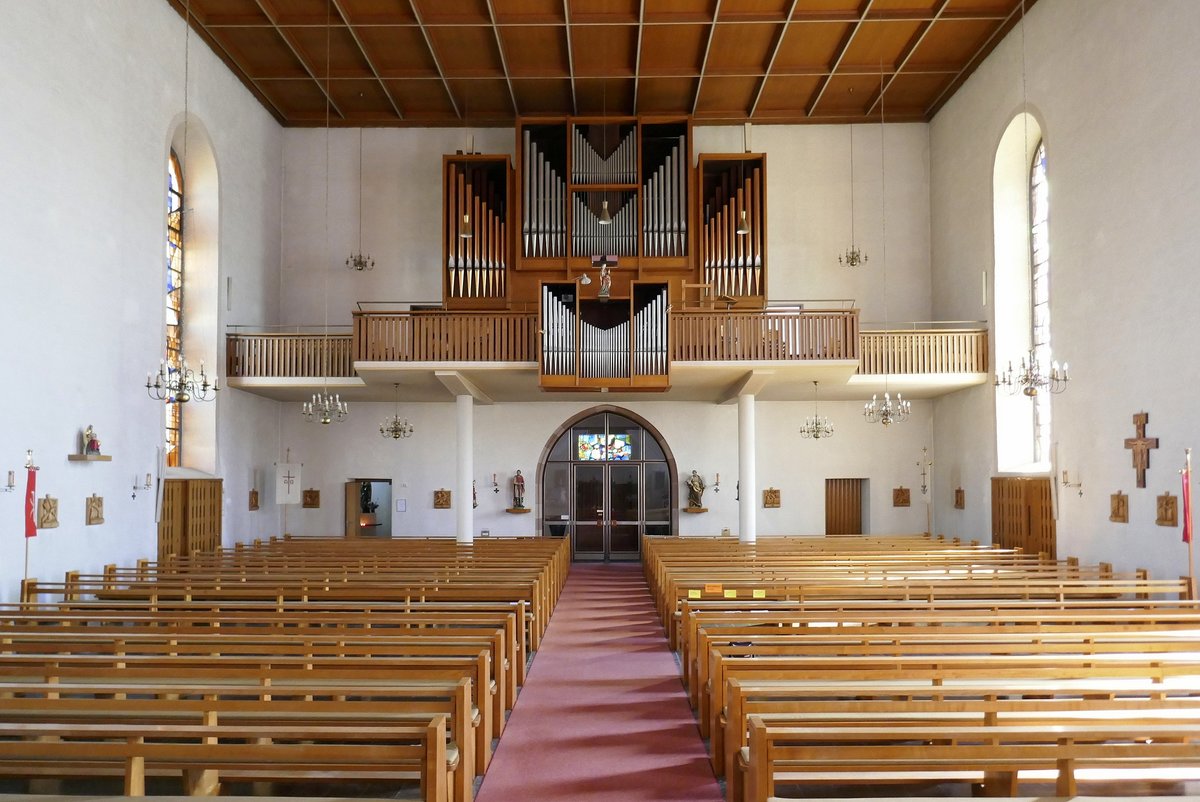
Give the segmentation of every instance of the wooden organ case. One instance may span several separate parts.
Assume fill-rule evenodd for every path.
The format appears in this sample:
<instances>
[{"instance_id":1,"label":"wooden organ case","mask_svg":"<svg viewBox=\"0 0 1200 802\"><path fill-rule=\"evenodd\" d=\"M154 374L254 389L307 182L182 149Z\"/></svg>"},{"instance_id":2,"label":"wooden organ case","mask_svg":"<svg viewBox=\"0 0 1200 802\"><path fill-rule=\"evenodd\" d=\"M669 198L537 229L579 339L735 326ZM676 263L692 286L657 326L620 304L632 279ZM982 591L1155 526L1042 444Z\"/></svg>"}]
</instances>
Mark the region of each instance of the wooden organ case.
<instances>
[{"instance_id":1,"label":"wooden organ case","mask_svg":"<svg viewBox=\"0 0 1200 802\"><path fill-rule=\"evenodd\" d=\"M544 389L581 390L593 389L668 390L670 309L683 309L685 288L701 287L706 296L731 308L764 308L766 295L765 156L761 154L703 154L693 170L691 118L598 117L528 118L517 121L515 158L461 154L444 156L444 304L447 309L539 311L541 384Z\"/></svg>"},{"instance_id":2,"label":"wooden organ case","mask_svg":"<svg viewBox=\"0 0 1200 802\"><path fill-rule=\"evenodd\" d=\"M513 173L508 155L455 154L443 157L443 294L446 309L504 309L508 307L509 289L508 284L512 250L510 246L510 221L512 177Z\"/></svg>"},{"instance_id":3,"label":"wooden organ case","mask_svg":"<svg viewBox=\"0 0 1200 802\"><path fill-rule=\"evenodd\" d=\"M669 387L670 359L670 309L667 283L633 281L628 297L617 299L582 298L578 282L547 282L542 285L539 313L541 387L546 389L567 390L594 390L601 389L662 391Z\"/></svg>"},{"instance_id":4,"label":"wooden organ case","mask_svg":"<svg viewBox=\"0 0 1200 802\"><path fill-rule=\"evenodd\" d=\"M700 255L700 282L729 307L764 308L766 299L766 239L765 154L705 154L700 157L698 168L701 192L699 216L702 229Z\"/></svg>"}]
</instances>

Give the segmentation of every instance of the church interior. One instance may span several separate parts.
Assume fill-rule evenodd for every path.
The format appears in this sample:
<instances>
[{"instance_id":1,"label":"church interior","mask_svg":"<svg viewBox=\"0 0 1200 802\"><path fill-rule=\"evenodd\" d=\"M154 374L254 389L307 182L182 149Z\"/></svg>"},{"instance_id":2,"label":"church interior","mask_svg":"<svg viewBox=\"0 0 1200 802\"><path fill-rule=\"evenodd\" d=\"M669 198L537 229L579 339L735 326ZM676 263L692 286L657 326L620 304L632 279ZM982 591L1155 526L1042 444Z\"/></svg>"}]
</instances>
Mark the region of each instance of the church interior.
<instances>
[{"instance_id":1,"label":"church interior","mask_svg":"<svg viewBox=\"0 0 1200 802\"><path fill-rule=\"evenodd\" d=\"M934 637L888 647L824 628L956 625L967 656L987 647L1016 686L1033 622L1062 662L1078 647L1068 624L1112 628L1078 636L1111 655L1155 651L1180 694L1112 703L1140 746L1180 775L1157 775L1134 793L1194 794L1200 746L1175 732L1195 725L1199 616L1191 541L1191 447L1200 442L1200 420L1185 402L1200 384L1192 251L1200 245L1200 160L1190 155L1200 114L1185 77L1200 72L1200 5L1186 0L405 0L0 0L0 260L5 276L0 508L7 546L0 567L0 645L11 634L95 615L78 639L99 660L101 629L207 612L243 626L313 628L307 656L270 652L345 683L357 661L458 661L408 632L459 614L453 626L491 645L434 732L392 697L362 727L399 727L391 756L427 800L621 798L648 782L656 799L756 800L819 793L817 726L851 728L829 687L820 659L857 659L939 732L999 716L1028 739L980 771L977 791L1010 796L1051 754L1048 796L1075 796L1075 756L1037 735L1039 718L1087 708L1079 674L1036 674L1060 707L1005 706L981 690L951 716L922 682L942 682ZM54 794L61 779L13 746L59 739L34 704L0 716L0 795L13 775ZM669 732L671 761L623 755L629 786L614 780L600 711L623 706L628 728L642 705ZM554 682L592 677L563 726L578 735L553 762L584 772L535 786L526 767L546 758L534 721L557 717ZM323 711L293 711L332 765L342 749L364 777L395 779L336 725L344 692ZM263 760L319 762L284 750L281 719L196 706L204 726L242 726L237 742L281 749ZM263 790L275 769L215 768L181 752L185 793ZM159 781L129 733L92 711L61 726L103 725L127 795ZM384 651L329 652L320 627L366 626L350 608L406 632ZM884 693L857 708L871 760L907 762ZM0 653L0 682L44 683L33 640ZM777 696L751 665L765 654L825 690ZM255 647L243 631L227 671L194 682L252 682ZM146 652L146 694L177 697ZM1091 682L1117 699L1115 676L1146 677L1127 665ZM913 734L931 767L944 741ZM1103 767L1100 750L1080 745L1079 766ZM609 680L631 695L621 704L595 690ZM653 676L679 693L642 698ZM984 626L1001 618L1014 627L1003 639ZM906 662L900 677L869 661Z\"/></svg>"}]
</instances>

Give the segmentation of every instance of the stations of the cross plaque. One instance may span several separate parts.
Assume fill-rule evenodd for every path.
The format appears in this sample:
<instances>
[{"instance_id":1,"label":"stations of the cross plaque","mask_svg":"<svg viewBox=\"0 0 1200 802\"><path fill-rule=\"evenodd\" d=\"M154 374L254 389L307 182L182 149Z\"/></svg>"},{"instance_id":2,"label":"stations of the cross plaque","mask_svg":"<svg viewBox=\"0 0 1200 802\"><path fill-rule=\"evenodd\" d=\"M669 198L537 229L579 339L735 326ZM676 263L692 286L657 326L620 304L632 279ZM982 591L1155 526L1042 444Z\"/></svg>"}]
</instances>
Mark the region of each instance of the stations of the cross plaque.
<instances>
[{"instance_id":1,"label":"stations of the cross plaque","mask_svg":"<svg viewBox=\"0 0 1200 802\"><path fill-rule=\"evenodd\" d=\"M1159 439L1146 437L1145 429L1148 422L1148 413L1138 413L1133 416L1133 422L1136 428L1136 437L1124 439L1124 448L1132 450L1133 466L1136 471L1136 486L1141 489L1146 487L1145 473L1149 466L1149 450L1159 448Z\"/></svg>"}]
</instances>

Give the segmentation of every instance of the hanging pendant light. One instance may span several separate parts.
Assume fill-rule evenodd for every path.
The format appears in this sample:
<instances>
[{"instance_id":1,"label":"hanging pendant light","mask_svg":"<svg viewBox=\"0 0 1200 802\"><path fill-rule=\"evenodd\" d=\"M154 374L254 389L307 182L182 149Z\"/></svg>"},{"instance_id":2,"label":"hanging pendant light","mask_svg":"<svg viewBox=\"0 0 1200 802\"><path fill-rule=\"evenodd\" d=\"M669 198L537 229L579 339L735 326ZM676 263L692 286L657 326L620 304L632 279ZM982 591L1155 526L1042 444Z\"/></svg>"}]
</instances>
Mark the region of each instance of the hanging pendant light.
<instances>
[{"instance_id":1,"label":"hanging pendant light","mask_svg":"<svg viewBox=\"0 0 1200 802\"><path fill-rule=\"evenodd\" d=\"M463 116L464 124L464 137L465 141L464 154L469 155L473 154L474 147L470 137L466 132L469 120L470 85L468 82L464 106L464 112ZM458 235L460 239L471 239L473 236L473 226L470 213L466 211L461 217L458 227Z\"/></svg>"},{"instance_id":2,"label":"hanging pendant light","mask_svg":"<svg viewBox=\"0 0 1200 802\"><path fill-rule=\"evenodd\" d=\"M736 234L742 236L748 235L750 232L747 210L743 209L740 211L739 222L736 229Z\"/></svg>"},{"instance_id":3,"label":"hanging pendant light","mask_svg":"<svg viewBox=\"0 0 1200 802\"><path fill-rule=\"evenodd\" d=\"M395 405L395 413L381 423L379 429L382 437L393 439L406 439L414 433L414 428L405 418L402 422L399 412L399 383L394 383L396 398Z\"/></svg>"},{"instance_id":4,"label":"hanging pendant light","mask_svg":"<svg viewBox=\"0 0 1200 802\"><path fill-rule=\"evenodd\" d=\"M799 431L802 437L808 439L821 439L831 437L834 432L834 428L828 417L820 417L818 406L818 382L814 380L814 414L805 420Z\"/></svg>"},{"instance_id":5,"label":"hanging pendant light","mask_svg":"<svg viewBox=\"0 0 1200 802\"><path fill-rule=\"evenodd\" d=\"M608 199L603 199L601 207L601 211L597 222L601 225L610 225L613 221L608 209Z\"/></svg>"}]
</instances>

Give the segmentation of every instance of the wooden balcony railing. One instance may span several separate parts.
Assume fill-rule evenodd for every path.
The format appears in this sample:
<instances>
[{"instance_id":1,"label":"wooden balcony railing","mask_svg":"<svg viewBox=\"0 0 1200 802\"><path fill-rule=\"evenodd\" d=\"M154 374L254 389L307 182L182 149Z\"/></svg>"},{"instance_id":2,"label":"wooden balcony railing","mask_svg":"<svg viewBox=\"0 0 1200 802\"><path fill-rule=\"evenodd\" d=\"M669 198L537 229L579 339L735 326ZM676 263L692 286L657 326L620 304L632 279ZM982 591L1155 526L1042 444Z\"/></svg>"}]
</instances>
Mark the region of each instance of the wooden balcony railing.
<instances>
[{"instance_id":1,"label":"wooden balcony railing","mask_svg":"<svg viewBox=\"0 0 1200 802\"><path fill-rule=\"evenodd\" d=\"M858 329L858 309L821 311L711 312L680 312L672 315L672 355L674 360L685 361L806 360L857 359L859 354Z\"/></svg>"},{"instance_id":2,"label":"wooden balcony railing","mask_svg":"<svg viewBox=\"0 0 1200 802\"><path fill-rule=\"evenodd\" d=\"M987 373L988 369L987 331L983 328L858 331L858 310L756 312L675 312L670 316L670 358L680 362L858 359L860 375L905 374ZM537 315L532 313L356 312L353 333L230 333L227 337L227 376L273 378L353 377L353 361L444 362L538 362Z\"/></svg>"},{"instance_id":3,"label":"wooden balcony railing","mask_svg":"<svg viewBox=\"0 0 1200 802\"><path fill-rule=\"evenodd\" d=\"M437 361L466 362L537 362L536 330L537 314L522 312L358 312L354 313L355 360L416 362Z\"/></svg>"},{"instance_id":4,"label":"wooden balcony railing","mask_svg":"<svg viewBox=\"0 0 1200 802\"><path fill-rule=\"evenodd\" d=\"M986 329L942 329L874 331L862 332L860 336L861 352L858 374L862 375L897 374L984 373L988 371L988 346Z\"/></svg>"},{"instance_id":5,"label":"wooden balcony railing","mask_svg":"<svg viewBox=\"0 0 1200 802\"><path fill-rule=\"evenodd\" d=\"M352 377L356 375L352 367L352 335L340 333L229 333L226 340L226 377L269 377L273 378Z\"/></svg>"}]
</instances>

